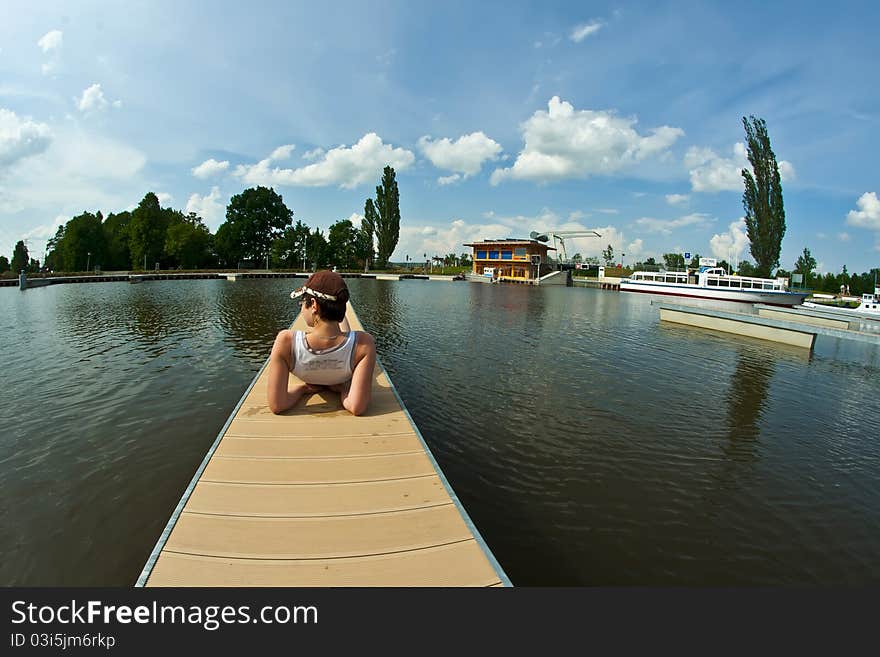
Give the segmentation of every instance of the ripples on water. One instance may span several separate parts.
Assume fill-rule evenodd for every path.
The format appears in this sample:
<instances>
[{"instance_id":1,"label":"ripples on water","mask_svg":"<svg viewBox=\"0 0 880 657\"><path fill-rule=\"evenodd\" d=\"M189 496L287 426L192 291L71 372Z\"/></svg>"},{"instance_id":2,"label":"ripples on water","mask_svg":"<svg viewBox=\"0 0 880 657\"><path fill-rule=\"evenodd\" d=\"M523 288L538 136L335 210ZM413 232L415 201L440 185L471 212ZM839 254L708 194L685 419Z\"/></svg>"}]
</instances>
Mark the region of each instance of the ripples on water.
<instances>
[{"instance_id":1,"label":"ripples on water","mask_svg":"<svg viewBox=\"0 0 880 657\"><path fill-rule=\"evenodd\" d=\"M380 357L456 492L515 584L650 585L855 585L880 582L880 470L877 347L820 337L814 355L775 345L659 323L649 296L581 289L353 280L350 284L357 313L378 341ZM68 285L26 291L0 289L0 323L4 336L3 370L7 375L0 457L1 521L5 531L0 581L7 584L132 584L203 455L269 351L276 331L292 322L296 308L287 295L292 282L257 280Z\"/></svg>"}]
</instances>

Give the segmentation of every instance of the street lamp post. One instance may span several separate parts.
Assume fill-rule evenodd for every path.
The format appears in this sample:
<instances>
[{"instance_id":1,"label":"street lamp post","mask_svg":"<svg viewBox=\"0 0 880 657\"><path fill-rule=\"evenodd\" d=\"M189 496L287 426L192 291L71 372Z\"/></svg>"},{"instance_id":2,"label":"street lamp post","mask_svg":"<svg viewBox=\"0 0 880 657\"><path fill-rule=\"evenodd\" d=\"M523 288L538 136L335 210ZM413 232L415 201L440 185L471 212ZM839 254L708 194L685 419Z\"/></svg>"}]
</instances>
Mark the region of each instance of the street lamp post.
<instances>
[{"instance_id":1,"label":"street lamp post","mask_svg":"<svg viewBox=\"0 0 880 657\"><path fill-rule=\"evenodd\" d=\"M87 252L87 264L86 271L88 271L90 266L90 261L91 251Z\"/></svg>"}]
</instances>

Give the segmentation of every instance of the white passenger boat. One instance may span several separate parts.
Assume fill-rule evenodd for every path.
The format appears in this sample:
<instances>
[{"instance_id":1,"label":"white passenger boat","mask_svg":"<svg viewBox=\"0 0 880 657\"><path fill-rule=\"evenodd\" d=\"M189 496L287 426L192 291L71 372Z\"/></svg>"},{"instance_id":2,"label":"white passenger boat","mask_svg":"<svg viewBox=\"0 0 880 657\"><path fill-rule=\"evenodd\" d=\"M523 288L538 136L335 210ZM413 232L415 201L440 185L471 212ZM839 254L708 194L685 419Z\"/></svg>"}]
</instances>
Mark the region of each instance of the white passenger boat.
<instances>
[{"instance_id":1,"label":"white passenger boat","mask_svg":"<svg viewBox=\"0 0 880 657\"><path fill-rule=\"evenodd\" d=\"M806 307L832 312L836 314L863 317L867 317L880 319L880 288L875 288L874 294L866 293L862 295L859 305L855 308L841 307L826 303L805 302L802 304Z\"/></svg>"},{"instance_id":2,"label":"white passenger boat","mask_svg":"<svg viewBox=\"0 0 880 657\"><path fill-rule=\"evenodd\" d=\"M620 291L641 292L668 295L785 306L793 306L801 304L808 293L789 291L785 278L771 279L729 275L721 268L703 264L697 272L659 272L637 271L627 278L621 279Z\"/></svg>"}]
</instances>

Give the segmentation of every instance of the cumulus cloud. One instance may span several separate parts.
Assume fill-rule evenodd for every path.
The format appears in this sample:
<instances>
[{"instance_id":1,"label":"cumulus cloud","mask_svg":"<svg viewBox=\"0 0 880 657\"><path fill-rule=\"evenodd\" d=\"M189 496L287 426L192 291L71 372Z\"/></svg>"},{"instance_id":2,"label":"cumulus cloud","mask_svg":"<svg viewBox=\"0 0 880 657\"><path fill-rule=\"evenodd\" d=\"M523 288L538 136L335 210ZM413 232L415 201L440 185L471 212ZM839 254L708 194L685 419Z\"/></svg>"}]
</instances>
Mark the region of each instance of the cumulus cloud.
<instances>
[{"instance_id":1,"label":"cumulus cloud","mask_svg":"<svg viewBox=\"0 0 880 657\"><path fill-rule=\"evenodd\" d=\"M710 246L713 256L717 259L722 259L727 260L731 258L737 260L744 254L748 253L750 245L746 230L745 218L743 217L730 223L726 233L716 234L710 239Z\"/></svg>"},{"instance_id":2,"label":"cumulus cloud","mask_svg":"<svg viewBox=\"0 0 880 657\"><path fill-rule=\"evenodd\" d=\"M859 227L875 230L880 230L880 200L875 192L865 192L857 201L858 210L851 210L847 216L847 224Z\"/></svg>"},{"instance_id":3,"label":"cumulus cloud","mask_svg":"<svg viewBox=\"0 0 880 657\"><path fill-rule=\"evenodd\" d=\"M503 149L499 144L480 131L459 137L455 142L445 138L434 141L429 135L421 137L418 142L419 149L435 167L454 172L454 175L437 179L441 185L452 183L479 173L484 162L488 160L497 160Z\"/></svg>"},{"instance_id":4,"label":"cumulus cloud","mask_svg":"<svg viewBox=\"0 0 880 657\"><path fill-rule=\"evenodd\" d=\"M593 21L588 23L578 25L574 28L572 30L569 37L573 42L578 43L582 42L586 38L598 32L603 27L603 23L597 21Z\"/></svg>"},{"instance_id":5,"label":"cumulus cloud","mask_svg":"<svg viewBox=\"0 0 880 657\"><path fill-rule=\"evenodd\" d=\"M544 182L574 178L585 178L597 174L612 174L653 156L663 154L684 133L681 129L667 126L655 128L646 136L641 135L633 128L638 121L633 118L621 118L608 111L575 110L571 104L555 96L548 102L548 111L538 110L522 126L525 145L511 168L495 169L490 179L493 185L506 179L525 180Z\"/></svg>"},{"instance_id":6,"label":"cumulus cloud","mask_svg":"<svg viewBox=\"0 0 880 657\"><path fill-rule=\"evenodd\" d=\"M411 166L416 159L412 152L384 143L376 133L367 133L352 147L341 146L327 151L314 163L297 169L272 167L273 159L286 146L275 150L271 156L253 165L238 165L234 174L246 183L271 186L302 186L313 187L337 185L345 189L350 189L366 183L376 183L380 178L385 165L391 166L398 172Z\"/></svg>"},{"instance_id":7,"label":"cumulus cloud","mask_svg":"<svg viewBox=\"0 0 880 657\"><path fill-rule=\"evenodd\" d=\"M364 216L356 212L351 214L347 219L352 223L355 228L360 228L361 224L363 220Z\"/></svg>"},{"instance_id":8,"label":"cumulus cloud","mask_svg":"<svg viewBox=\"0 0 880 657\"><path fill-rule=\"evenodd\" d=\"M640 228L649 232L658 233L668 235L675 229L690 226L706 226L709 222L708 215L698 213L694 213L670 220L663 220L646 217L640 218L635 222Z\"/></svg>"},{"instance_id":9,"label":"cumulus cloud","mask_svg":"<svg viewBox=\"0 0 880 657\"><path fill-rule=\"evenodd\" d=\"M850 241L851 237L847 232L840 232L837 236L838 240L842 242L846 242Z\"/></svg>"},{"instance_id":10,"label":"cumulus cloud","mask_svg":"<svg viewBox=\"0 0 880 657\"><path fill-rule=\"evenodd\" d=\"M38 46L48 58L42 65L42 74L47 75L53 72L58 68L60 61L60 53L63 43L63 32L59 30L51 30L37 41Z\"/></svg>"},{"instance_id":11,"label":"cumulus cloud","mask_svg":"<svg viewBox=\"0 0 880 657\"><path fill-rule=\"evenodd\" d=\"M639 258L644 252L644 244L642 238L638 238L628 244L627 248L626 253L634 258Z\"/></svg>"},{"instance_id":12,"label":"cumulus cloud","mask_svg":"<svg viewBox=\"0 0 880 657\"><path fill-rule=\"evenodd\" d=\"M692 147L685 153L684 164L689 170L691 184L693 192L742 191L743 187L742 169L750 167L747 157L747 151L744 143L738 142L732 148L733 154L732 158L722 158L709 148ZM782 182L789 182L795 179L796 175L794 167L790 162L783 160L777 162Z\"/></svg>"},{"instance_id":13,"label":"cumulus cloud","mask_svg":"<svg viewBox=\"0 0 880 657\"><path fill-rule=\"evenodd\" d=\"M669 194L665 196L666 202L670 205L679 205L689 202L689 195L677 194Z\"/></svg>"},{"instance_id":14,"label":"cumulus cloud","mask_svg":"<svg viewBox=\"0 0 880 657\"><path fill-rule=\"evenodd\" d=\"M165 192L157 192L156 195L161 207L169 207L173 201L173 195L169 193Z\"/></svg>"},{"instance_id":15,"label":"cumulus cloud","mask_svg":"<svg viewBox=\"0 0 880 657\"><path fill-rule=\"evenodd\" d=\"M197 193L193 193L189 198L185 209L186 213L194 212L204 220L206 226L213 232L222 224L225 219L225 205L221 200L221 195L218 186L213 186L209 194L202 196Z\"/></svg>"},{"instance_id":16,"label":"cumulus cloud","mask_svg":"<svg viewBox=\"0 0 880 657\"><path fill-rule=\"evenodd\" d=\"M95 83L84 90L81 96L77 101L77 107L81 112L86 113L98 112L104 110L111 104L106 98L102 89L101 84ZM119 108L122 106L121 101L117 100L112 103L112 107Z\"/></svg>"},{"instance_id":17,"label":"cumulus cloud","mask_svg":"<svg viewBox=\"0 0 880 657\"><path fill-rule=\"evenodd\" d=\"M20 118L12 111L0 108L0 171L27 157L41 153L47 149L52 140L52 135L48 125L36 122L28 118Z\"/></svg>"},{"instance_id":18,"label":"cumulus cloud","mask_svg":"<svg viewBox=\"0 0 880 657\"><path fill-rule=\"evenodd\" d=\"M230 164L229 161L218 161L212 158L210 158L199 165L191 169L192 174L196 177L202 179L206 179L222 173L227 170Z\"/></svg>"}]
</instances>

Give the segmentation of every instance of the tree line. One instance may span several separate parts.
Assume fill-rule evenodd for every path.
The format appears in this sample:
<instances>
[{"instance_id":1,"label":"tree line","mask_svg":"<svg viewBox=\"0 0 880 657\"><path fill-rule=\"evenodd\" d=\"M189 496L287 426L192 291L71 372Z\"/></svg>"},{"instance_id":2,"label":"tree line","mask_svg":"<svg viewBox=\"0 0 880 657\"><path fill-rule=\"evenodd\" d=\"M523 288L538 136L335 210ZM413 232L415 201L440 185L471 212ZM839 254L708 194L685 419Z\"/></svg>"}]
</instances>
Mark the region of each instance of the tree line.
<instances>
[{"instance_id":1,"label":"tree line","mask_svg":"<svg viewBox=\"0 0 880 657\"><path fill-rule=\"evenodd\" d=\"M293 212L274 189L259 186L247 189L231 198L226 210L226 219L212 235L199 215L162 207L155 193L149 191L134 210L108 214L85 212L67 221L47 243L45 263L31 258L23 241L16 243L11 262L0 255L0 272L38 271L69 272L103 270L188 269L254 267L293 268L320 268L332 266L348 270L369 267L373 262L380 268L385 267L398 242L400 217L399 194L394 169L387 165L376 191L376 203L368 198L366 206L371 211L358 228L348 219L335 222L325 234L320 228L311 229L300 221L293 222Z\"/></svg>"}]
</instances>

